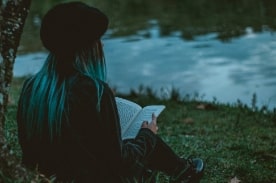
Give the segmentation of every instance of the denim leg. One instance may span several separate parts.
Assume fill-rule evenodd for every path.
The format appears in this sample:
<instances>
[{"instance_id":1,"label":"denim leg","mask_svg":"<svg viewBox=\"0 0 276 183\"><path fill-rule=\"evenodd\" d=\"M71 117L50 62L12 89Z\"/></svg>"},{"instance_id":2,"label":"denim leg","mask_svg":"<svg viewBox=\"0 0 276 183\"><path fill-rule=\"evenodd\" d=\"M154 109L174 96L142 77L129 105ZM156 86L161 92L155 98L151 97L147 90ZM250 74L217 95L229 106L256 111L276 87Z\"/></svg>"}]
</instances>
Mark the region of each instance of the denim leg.
<instances>
[{"instance_id":1,"label":"denim leg","mask_svg":"<svg viewBox=\"0 0 276 183\"><path fill-rule=\"evenodd\" d=\"M180 160L180 158L164 141L159 137L157 137L157 140L156 147L152 153L151 154L148 160L148 167L153 170L156 170L161 171L169 175L170 175L174 174L176 169L184 163Z\"/></svg>"}]
</instances>

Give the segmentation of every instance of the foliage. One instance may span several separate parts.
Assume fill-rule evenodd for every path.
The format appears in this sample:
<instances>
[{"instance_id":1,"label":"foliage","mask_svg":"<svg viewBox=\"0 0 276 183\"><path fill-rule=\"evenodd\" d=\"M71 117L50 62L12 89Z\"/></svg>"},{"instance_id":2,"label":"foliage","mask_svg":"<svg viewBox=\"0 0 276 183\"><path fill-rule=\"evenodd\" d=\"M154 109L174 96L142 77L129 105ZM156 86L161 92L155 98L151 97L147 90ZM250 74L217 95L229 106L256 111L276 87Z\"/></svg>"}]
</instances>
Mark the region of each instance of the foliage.
<instances>
[{"instance_id":1,"label":"foliage","mask_svg":"<svg viewBox=\"0 0 276 183\"><path fill-rule=\"evenodd\" d=\"M178 32L184 40L192 40L201 35L213 33L218 33L217 39L223 41L231 41L231 39L247 34L248 28L252 28L253 32L269 31L274 32L276 28L275 18L276 16L274 9L276 5L276 1L272 0L244 0L240 1L218 0L199 0L195 1L181 0L150 0L152 1L144 0L82 0L82 1L100 8L110 17L110 31L107 32L107 36L115 37L120 36L138 35L148 39L151 35L150 28L157 26L160 31L160 36L164 37L169 36ZM43 51L44 49L39 38L39 33L40 23L43 16L49 8L56 4L65 0L49 0L45 1L37 0L32 0L32 6L26 24L22 38L22 45L20 52L24 52Z\"/></svg>"},{"instance_id":2,"label":"foliage","mask_svg":"<svg viewBox=\"0 0 276 183\"><path fill-rule=\"evenodd\" d=\"M184 157L191 155L200 157L204 159L206 164L206 168L202 183L215 183L228 182L267 183L276 182L276 177L275 173L276 165L276 112L260 109L249 107L240 103L231 105L227 104L222 104L215 100L211 102L203 101L197 93L192 97L187 96L183 98L175 98L177 92L166 99L162 99L154 95L156 93L147 88L141 86L138 91L132 90L132 93L127 95L116 94L137 102L142 105L155 104L163 104L167 106L165 111L161 114L158 120L159 134L178 154ZM18 144L15 118L16 106L16 102L9 104L7 116L8 121L6 135L16 156L20 157L21 153ZM164 183L168 182L168 177L160 172L157 177L158 183ZM20 82L14 79L13 91L14 94L18 93ZM15 98L10 100L13 101L17 100L18 96L13 94Z\"/></svg>"},{"instance_id":3,"label":"foliage","mask_svg":"<svg viewBox=\"0 0 276 183\"><path fill-rule=\"evenodd\" d=\"M205 161L207 166L205 175L202 181L204 183L214 182L215 183L240 181L250 183L256 182L269 183L276 181L275 168L276 170L276 134L275 111L269 111L264 107L258 109L254 103L257 99L256 95L252 95L252 106L248 106L238 102L232 105L228 104L221 104L216 101L211 102L203 101L196 93L193 98L187 96L182 99L176 100L172 97L166 100L161 100L157 98L148 97L144 89L144 92L132 92L132 95L125 95L123 96L135 101L143 105L151 103L160 103L166 105L166 109L159 118L159 133L164 140L171 145L177 153L186 157L190 155L202 157ZM165 183L167 179L162 173L160 176Z\"/></svg>"}]
</instances>

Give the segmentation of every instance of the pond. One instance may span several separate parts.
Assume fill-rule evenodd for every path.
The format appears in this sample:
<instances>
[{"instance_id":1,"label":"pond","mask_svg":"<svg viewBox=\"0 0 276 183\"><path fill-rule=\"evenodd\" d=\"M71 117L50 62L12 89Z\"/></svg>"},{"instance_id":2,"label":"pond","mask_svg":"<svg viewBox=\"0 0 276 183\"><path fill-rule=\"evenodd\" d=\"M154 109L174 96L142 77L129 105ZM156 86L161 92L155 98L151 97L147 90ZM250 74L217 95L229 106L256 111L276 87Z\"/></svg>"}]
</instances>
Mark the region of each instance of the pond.
<instances>
[{"instance_id":1,"label":"pond","mask_svg":"<svg viewBox=\"0 0 276 183\"><path fill-rule=\"evenodd\" d=\"M110 27L103 39L108 72L108 83L118 91L127 93L132 89L137 90L141 85L152 88L163 97L167 97L172 89L177 89L182 96L189 95L195 95L205 100L211 101L215 100L226 103L234 103L238 100L251 106L252 96L257 95L257 106L266 106L271 109L276 108L276 38L275 34L276 16L271 7L275 7L276 2L268 1L249 0L239 1L186 1L174 0L170 1L160 0L151 1L139 0L116 0L111 2L98 0L88 2L97 6L107 13L110 18ZM48 1L44 3L34 0L26 23L14 69L14 76L20 76L37 73L48 53L42 46L39 39L39 28L41 17L56 1Z\"/></svg>"}]
</instances>

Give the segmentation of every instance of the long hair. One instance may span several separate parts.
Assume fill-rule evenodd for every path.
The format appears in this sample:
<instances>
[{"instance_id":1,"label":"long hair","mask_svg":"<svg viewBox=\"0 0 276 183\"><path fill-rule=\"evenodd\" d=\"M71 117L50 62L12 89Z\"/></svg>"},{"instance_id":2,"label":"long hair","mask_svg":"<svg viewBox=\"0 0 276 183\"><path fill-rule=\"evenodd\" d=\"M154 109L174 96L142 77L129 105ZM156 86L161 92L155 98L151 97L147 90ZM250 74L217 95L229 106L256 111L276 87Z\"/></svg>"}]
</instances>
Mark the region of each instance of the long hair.
<instances>
[{"instance_id":1,"label":"long hair","mask_svg":"<svg viewBox=\"0 0 276 183\"><path fill-rule=\"evenodd\" d=\"M65 62L68 60L62 60L54 54L50 53L40 71L27 81L22 90L21 99L21 120L27 123L26 128L29 137L35 134L42 134L42 130L49 130L51 140L55 135L59 135L61 130L62 122L67 120L68 114L68 106L66 105L67 93L72 81L68 77L64 76L58 68L58 67L61 62ZM104 55L101 42L99 39L90 47L84 48L76 52L70 64L73 69L79 73L88 77L94 80L97 90L98 103L97 106L98 112L100 109L100 103L103 91L103 86L99 83L106 80L106 68ZM44 124L46 120L47 124Z\"/></svg>"}]
</instances>

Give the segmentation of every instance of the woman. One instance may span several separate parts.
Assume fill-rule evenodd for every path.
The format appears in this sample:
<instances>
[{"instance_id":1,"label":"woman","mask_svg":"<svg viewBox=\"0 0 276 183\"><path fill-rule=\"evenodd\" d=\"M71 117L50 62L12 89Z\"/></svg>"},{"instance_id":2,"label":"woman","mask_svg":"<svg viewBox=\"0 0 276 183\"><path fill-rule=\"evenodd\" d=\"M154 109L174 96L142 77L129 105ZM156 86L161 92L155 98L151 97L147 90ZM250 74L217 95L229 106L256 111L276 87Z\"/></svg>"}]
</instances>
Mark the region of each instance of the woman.
<instances>
[{"instance_id":1,"label":"woman","mask_svg":"<svg viewBox=\"0 0 276 183\"><path fill-rule=\"evenodd\" d=\"M54 176L58 182L99 182L103 183L110 182L144 182L153 177L155 171L162 171L171 176L171 182L194 182L200 179L203 172L203 162L200 158L190 159L181 159L156 134L158 129L155 115L150 123L144 122L136 138L122 141L118 113L112 91L105 82L106 74L104 54L100 38L108 28L108 19L104 13L97 9L80 2L71 2L57 5L46 14L42 21L40 34L42 42L49 51L49 55L44 65L39 72L25 82L20 97L17 116L19 140L23 152L22 161L26 166L37 169L42 173L48 176Z\"/></svg>"}]
</instances>

